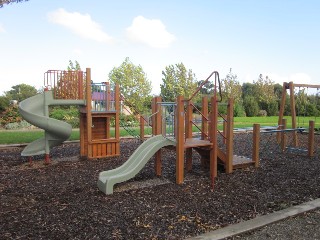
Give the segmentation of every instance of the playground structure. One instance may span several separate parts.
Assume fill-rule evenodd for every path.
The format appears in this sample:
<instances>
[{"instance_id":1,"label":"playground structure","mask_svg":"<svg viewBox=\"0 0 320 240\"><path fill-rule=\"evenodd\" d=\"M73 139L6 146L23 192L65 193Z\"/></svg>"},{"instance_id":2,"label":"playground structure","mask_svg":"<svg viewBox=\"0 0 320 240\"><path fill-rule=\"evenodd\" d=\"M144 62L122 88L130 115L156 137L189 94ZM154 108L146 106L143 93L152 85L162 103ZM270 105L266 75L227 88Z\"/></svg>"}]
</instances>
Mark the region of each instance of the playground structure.
<instances>
[{"instance_id":1,"label":"playground structure","mask_svg":"<svg viewBox=\"0 0 320 240\"><path fill-rule=\"evenodd\" d=\"M285 151L285 147L287 143L287 140L285 136L282 132L292 132L292 146L294 146L290 149L296 152L300 150L305 151L305 149L298 148L299 146L298 134L308 130L308 146L307 153L308 151L308 156L312 157L314 154L314 141L315 125L315 121L309 121L309 128L307 129L297 126L297 119L295 99L295 88L313 88L318 90L320 87L320 85L302 84L295 83L291 82L283 82L283 88L280 107L278 123L279 128L279 132L277 134L277 141L282 144L283 151ZM285 118L284 120L284 114L286 98L287 90L289 90L290 105L291 117L291 123L292 129L286 129L287 123Z\"/></svg>"},{"instance_id":2,"label":"playground structure","mask_svg":"<svg viewBox=\"0 0 320 240\"><path fill-rule=\"evenodd\" d=\"M233 155L233 100L230 98L226 104L227 110L227 115L223 116L218 111L218 106L221 99L217 99L220 92L220 84L219 73L215 71L211 73L208 77L189 99L185 99L179 95L175 102L162 102L161 97L155 97L152 102L152 133L153 137L142 143L123 165L115 169L104 171L99 174L98 184L98 188L106 194L112 194L114 185L132 178L142 169L152 156L155 156L155 175L161 176L162 167L161 160L161 148L168 146L174 146L176 151L176 183L181 184L184 180L184 168L188 171L192 171L192 150L195 149L201 155L203 165L206 161L210 166L210 173L212 184L214 183L214 179L217 175L217 168L218 162L224 166L227 173L231 173L234 169L254 165L259 166L259 129L258 125L254 127L253 155L252 159L236 156ZM214 76L214 93L209 102L208 97L202 97L202 106L201 111L196 107L192 101L204 84L208 83L212 76ZM192 114L194 111L198 112L202 118L200 128L192 118ZM192 127L197 128L201 134L200 138L193 136ZM218 125L221 118L223 125L223 131L219 130ZM218 147L218 138L222 138L223 147Z\"/></svg>"},{"instance_id":3,"label":"playground structure","mask_svg":"<svg viewBox=\"0 0 320 240\"><path fill-rule=\"evenodd\" d=\"M113 193L113 185L122 182L134 177L154 155L155 157L155 172L157 176L161 176L161 148L168 146L174 146L176 150L176 183L181 184L184 180L184 169L192 171L192 152L194 148L201 155L202 163L210 165L210 173L212 185L217 174L217 167L218 163L224 166L226 173L231 173L234 169L254 165L259 166L259 128L254 128L253 155L252 159L233 155L233 100L229 99L227 103L221 103L221 95L219 73L214 70L188 100L179 95L175 102L162 102L161 97L155 97L152 102L152 136L141 145L123 165L115 169L99 173L98 188L106 194ZM49 70L44 75L45 91L20 103L19 109L23 117L29 122L45 131L44 137L30 144L22 151L21 156L30 156L45 154L45 163L49 163L50 149L68 139L71 133L71 126L65 122L49 118L49 107L55 105L80 105L80 156L89 159L117 156L120 154L120 93L118 85L113 86L108 83L91 83L91 69L87 67L86 72L78 71L71 71ZM208 97L203 97L201 111L193 103L194 98L204 85L210 81L214 75L214 92L209 102ZM140 116L140 138L144 139L144 126L148 120ZM192 118L192 112L197 112L201 117L201 127ZM218 107L222 104L228 108L225 116L218 112ZM199 129L200 137L194 136L193 128ZM218 125L223 122L223 130L218 129Z\"/></svg>"},{"instance_id":4,"label":"playground structure","mask_svg":"<svg viewBox=\"0 0 320 240\"><path fill-rule=\"evenodd\" d=\"M119 85L112 86L108 83L91 84L91 69L87 68L85 72L81 71L70 71L50 70L44 73L44 83L45 89L44 93L35 96L22 101L19 105L19 110L23 118L32 124L44 130L44 137L31 143L22 151L21 155L31 157L35 155L45 154L45 164L50 162L49 154L52 147L59 145L70 137L72 128L68 123L54 119L49 118L49 107L56 105L77 105L81 106L80 113L80 156L90 159L112 156L116 156L120 154L119 113L120 106L119 99Z\"/></svg>"}]
</instances>

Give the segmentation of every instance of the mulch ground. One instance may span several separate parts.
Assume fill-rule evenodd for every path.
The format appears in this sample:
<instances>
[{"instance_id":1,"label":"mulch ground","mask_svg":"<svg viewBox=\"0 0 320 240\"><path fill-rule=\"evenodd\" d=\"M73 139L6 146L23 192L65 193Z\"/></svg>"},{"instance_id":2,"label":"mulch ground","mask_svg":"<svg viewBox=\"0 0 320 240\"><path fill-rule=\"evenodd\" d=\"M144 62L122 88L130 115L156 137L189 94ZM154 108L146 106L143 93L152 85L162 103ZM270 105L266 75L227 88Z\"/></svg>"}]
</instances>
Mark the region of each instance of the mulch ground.
<instances>
[{"instance_id":1,"label":"mulch ground","mask_svg":"<svg viewBox=\"0 0 320 240\"><path fill-rule=\"evenodd\" d=\"M175 184L175 151L164 149L162 158L163 164L163 175L159 178L154 175L153 158L137 176L126 183L117 184L113 195L105 195L97 189L97 181L99 172L114 168L124 163L141 142L134 140L121 140L121 157L116 157L89 161L79 159L80 148L78 143L67 144L54 148L51 153L52 164L45 166L41 156L34 159L32 167L28 164L27 159L20 156L21 148L0 149L0 239L183 239L232 224L315 199L320 197L320 162L318 151L314 158L286 152L282 153L276 143L274 137L261 135L260 165L257 169L253 167L237 170L230 175L220 171L216 179L213 191L210 182L208 170L201 167L199 155L194 151L193 170L185 175L185 182L180 185ZM235 134L235 154L250 157L252 146L252 134ZM299 140L305 143L308 136L302 135ZM316 136L317 147L320 137ZM150 182L155 184L143 184Z\"/></svg>"}]
</instances>

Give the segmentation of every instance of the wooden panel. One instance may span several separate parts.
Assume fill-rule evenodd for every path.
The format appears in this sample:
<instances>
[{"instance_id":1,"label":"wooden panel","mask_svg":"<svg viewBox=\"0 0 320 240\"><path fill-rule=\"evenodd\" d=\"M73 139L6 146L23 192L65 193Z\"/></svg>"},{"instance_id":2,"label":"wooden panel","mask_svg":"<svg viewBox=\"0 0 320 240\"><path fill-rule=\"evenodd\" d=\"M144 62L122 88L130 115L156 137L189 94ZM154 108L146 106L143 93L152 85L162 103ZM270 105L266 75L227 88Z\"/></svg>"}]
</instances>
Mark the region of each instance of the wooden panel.
<instances>
[{"instance_id":1,"label":"wooden panel","mask_svg":"<svg viewBox=\"0 0 320 240\"><path fill-rule=\"evenodd\" d=\"M102 150L101 154L102 156L106 156L107 154L107 148L106 150L107 144L105 143L103 144L102 145Z\"/></svg>"}]
</instances>

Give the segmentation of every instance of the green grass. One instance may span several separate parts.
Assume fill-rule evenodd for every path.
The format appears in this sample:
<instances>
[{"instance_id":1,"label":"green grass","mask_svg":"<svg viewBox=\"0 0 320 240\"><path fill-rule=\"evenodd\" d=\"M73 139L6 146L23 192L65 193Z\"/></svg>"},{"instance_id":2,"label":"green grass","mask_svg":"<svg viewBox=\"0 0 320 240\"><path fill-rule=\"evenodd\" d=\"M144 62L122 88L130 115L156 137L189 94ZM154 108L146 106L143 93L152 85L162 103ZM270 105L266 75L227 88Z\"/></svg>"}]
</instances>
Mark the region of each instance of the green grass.
<instances>
[{"instance_id":1,"label":"green grass","mask_svg":"<svg viewBox=\"0 0 320 240\"><path fill-rule=\"evenodd\" d=\"M13 131L6 130L2 130L0 133L0 144L11 144L28 143L40 138L43 137L44 133L42 130L33 130L21 131L17 130ZM278 116L272 117L234 117L234 128L252 127L254 123L258 123L262 126L278 126ZM297 119L297 123L298 127L308 127L309 120L316 120L315 127L320 129L320 117L317 121L314 117L301 117ZM80 134L78 129L74 129L69 140L79 140ZM121 128L120 131L120 136L122 137L126 136L130 136L127 131ZM287 120L288 128L291 128L291 117L284 117L289 120ZM145 134L150 134L151 132L150 128L146 128ZM139 128L134 128L135 132L138 136L139 132ZM192 130L198 132L198 130L195 126ZM114 131L110 134L114 136ZM221 123L219 128L222 128Z\"/></svg>"}]
</instances>

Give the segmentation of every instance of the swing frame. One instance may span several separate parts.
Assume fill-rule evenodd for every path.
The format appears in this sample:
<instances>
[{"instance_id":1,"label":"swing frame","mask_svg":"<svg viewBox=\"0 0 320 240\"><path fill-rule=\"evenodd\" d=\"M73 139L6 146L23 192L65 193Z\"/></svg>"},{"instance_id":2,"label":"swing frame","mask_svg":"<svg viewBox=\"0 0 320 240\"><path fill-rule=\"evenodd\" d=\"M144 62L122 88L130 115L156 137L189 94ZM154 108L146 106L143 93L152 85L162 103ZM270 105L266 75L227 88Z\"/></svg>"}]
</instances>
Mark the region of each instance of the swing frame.
<instances>
[{"instance_id":1,"label":"swing frame","mask_svg":"<svg viewBox=\"0 0 320 240\"><path fill-rule=\"evenodd\" d=\"M290 105L291 115L292 129L296 129L297 127L297 119L295 107L295 98L294 89L297 88L314 88L319 89L320 85L306 84L302 84L290 82L284 82L283 85L283 89L282 93L280 109L279 113L278 126L281 127L282 121L284 117L284 113L286 97L287 90L289 89ZM298 146L298 142L297 131L292 131L293 137L293 143L296 148ZM280 134L278 134L277 137L278 143L280 140Z\"/></svg>"}]
</instances>

